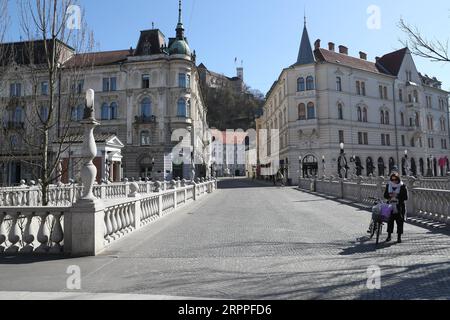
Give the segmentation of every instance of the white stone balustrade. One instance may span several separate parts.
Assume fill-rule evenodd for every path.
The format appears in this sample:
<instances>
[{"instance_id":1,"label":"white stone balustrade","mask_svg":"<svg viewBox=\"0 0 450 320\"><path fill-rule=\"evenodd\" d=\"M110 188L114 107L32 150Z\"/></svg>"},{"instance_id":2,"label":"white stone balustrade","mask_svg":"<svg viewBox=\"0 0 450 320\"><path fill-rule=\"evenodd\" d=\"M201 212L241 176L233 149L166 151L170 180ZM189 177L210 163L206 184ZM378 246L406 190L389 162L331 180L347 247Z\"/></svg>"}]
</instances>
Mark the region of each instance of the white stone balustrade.
<instances>
[{"instance_id":1,"label":"white stone balustrade","mask_svg":"<svg viewBox=\"0 0 450 320\"><path fill-rule=\"evenodd\" d=\"M65 207L2 207L0 210L0 253L13 254L23 253L26 254L36 253L47 254L59 254L63 253L64 237L64 217L71 208Z\"/></svg>"},{"instance_id":2,"label":"white stone balustrade","mask_svg":"<svg viewBox=\"0 0 450 320\"><path fill-rule=\"evenodd\" d=\"M422 187L423 185L438 186L444 188L446 181L438 179L417 179L409 177L404 179L404 182L408 188L409 192L409 201L407 201L407 212L409 216L415 216L441 223L450 224L450 190L426 188ZM375 198L383 199L387 181L385 177L367 178L358 177L352 180L335 179L333 178L310 179L300 178L299 189L307 191L311 191L311 183L312 179L315 187L314 191L341 199L348 200L369 206L373 205Z\"/></svg>"}]
</instances>

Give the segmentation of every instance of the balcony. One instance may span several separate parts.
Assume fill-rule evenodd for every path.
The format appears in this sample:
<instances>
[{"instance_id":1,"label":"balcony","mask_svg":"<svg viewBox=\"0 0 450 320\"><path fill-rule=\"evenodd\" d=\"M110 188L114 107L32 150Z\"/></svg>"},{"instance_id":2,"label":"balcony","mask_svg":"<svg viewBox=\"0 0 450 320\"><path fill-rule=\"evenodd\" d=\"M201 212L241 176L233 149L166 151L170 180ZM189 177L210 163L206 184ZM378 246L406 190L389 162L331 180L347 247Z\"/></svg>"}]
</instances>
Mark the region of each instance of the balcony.
<instances>
[{"instance_id":1,"label":"balcony","mask_svg":"<svg viewBox=\"0 0 450 320\"><path fill-rule=\"evenodd\" d=\"M155 124L157 122L157 118L154 116L136 116L135 119L135 124L141 125L139 124Z\"/></svg>"},{"instance_id":2,"label":"balcony","mask_svg":"<svg viewBox=\"0 0 450 320\"><path fill-rule=\"evenodd\" d=\"M419 102L413 101L411 102L406 102L405 104L407 108L421 109L420 108L421 106Z\"/></svg>"}]
</instances>

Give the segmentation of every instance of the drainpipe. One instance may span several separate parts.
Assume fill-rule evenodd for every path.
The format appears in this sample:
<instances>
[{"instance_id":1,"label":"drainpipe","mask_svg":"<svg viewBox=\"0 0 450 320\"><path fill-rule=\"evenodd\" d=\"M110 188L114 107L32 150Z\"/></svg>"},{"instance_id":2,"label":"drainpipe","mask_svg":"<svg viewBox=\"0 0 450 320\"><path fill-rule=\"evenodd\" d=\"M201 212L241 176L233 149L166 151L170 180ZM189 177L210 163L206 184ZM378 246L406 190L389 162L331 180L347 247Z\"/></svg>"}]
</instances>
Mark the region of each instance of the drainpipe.
<instances>
[{"instance_id":1,"label":"drainpipe","mask_svg":"<svg viewBox=\"0 0 450 320\"><path fill-rule=\"evenodd\" d=\"M396 150L397 164L399 168L401 167L400 160L399 151L398 132L397 115L396 98L396 94L395 85L396 81L395 79L392 86L393 96L393 100L394 116L395 134L396 146Z\"/></svg>"}]
</instances>

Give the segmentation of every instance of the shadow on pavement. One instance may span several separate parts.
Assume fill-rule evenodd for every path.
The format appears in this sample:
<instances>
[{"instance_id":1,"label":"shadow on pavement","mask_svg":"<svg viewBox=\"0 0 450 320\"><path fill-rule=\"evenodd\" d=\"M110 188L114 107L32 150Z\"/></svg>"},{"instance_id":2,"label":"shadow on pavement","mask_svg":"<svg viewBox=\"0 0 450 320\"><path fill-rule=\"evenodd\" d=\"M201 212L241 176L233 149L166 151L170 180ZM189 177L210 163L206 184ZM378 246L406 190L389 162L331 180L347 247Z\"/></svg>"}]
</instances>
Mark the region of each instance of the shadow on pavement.
<instances>
[{"instance_id":1,"label":"shadow on pavement","mask_svg":"<svg viewBox=\"0 0 450 320\"><path fill-rule=\"evenodd\" d=\"M50 262L55 261L66 260L71 259L71 257L58 255L59 256L51 255L35 255L37 256L29 255L3 255L5 256L0 256L0 265L22 265L38 263L45 262Z\"/></svg>"}]
</instances>

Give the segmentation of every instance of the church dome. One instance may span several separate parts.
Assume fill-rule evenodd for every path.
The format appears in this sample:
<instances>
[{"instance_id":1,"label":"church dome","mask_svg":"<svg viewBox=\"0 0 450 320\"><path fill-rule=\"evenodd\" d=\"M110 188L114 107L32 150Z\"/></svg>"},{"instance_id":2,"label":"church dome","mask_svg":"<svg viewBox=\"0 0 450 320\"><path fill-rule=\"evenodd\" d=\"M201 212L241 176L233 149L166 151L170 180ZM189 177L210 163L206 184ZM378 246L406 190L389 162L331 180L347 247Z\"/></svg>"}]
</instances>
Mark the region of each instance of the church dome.
<instances>
[{"instance_id":1,"label":"church dome","mask_svg":"<svg viewBox=\"0 0 450 320\"><path fill-rule=\"evenodd\" d=\"M191 56L191 51L189 46L187 42L184 40L177 39L170 45L169 50L169 54L179 54Z\"/></svg>"}]
</instances>

